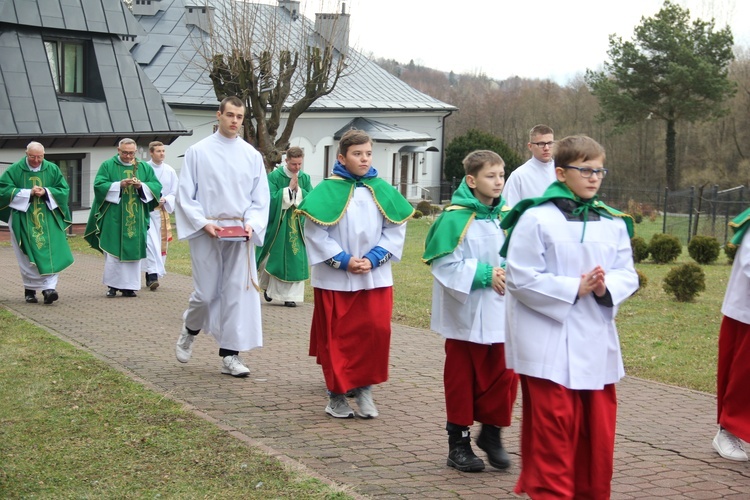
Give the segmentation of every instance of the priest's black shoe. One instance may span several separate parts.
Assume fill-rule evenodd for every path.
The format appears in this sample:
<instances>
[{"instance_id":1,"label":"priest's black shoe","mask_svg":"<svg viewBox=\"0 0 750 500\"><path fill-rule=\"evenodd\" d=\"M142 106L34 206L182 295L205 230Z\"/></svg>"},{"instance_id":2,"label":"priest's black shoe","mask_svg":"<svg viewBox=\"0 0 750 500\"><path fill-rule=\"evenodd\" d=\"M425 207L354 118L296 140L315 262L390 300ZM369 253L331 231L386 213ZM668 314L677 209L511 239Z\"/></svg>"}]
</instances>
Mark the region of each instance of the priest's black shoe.
<instances>
[{"instance_id":1,"label":"priest's black shoe","mask_svg":"<svg viewBox=\"0 0 750 500\"><path fill-rule=\"evenodd\" d=\"M116 297L118 289L111 287L110 286L106 294L107 299L108 298L112 298Z\"/></svg>"},{"instance_id":2,"label":"priest's black shoe","mask_svg":"<svg viewBox=\"0 0 750 500\"><path fill-rule=\"evenodd\" d=\"M284 305L287 307L296 307L296 302L292 301L285 301Z\"/></svg>"},{"instance_id":3,"label":"priest's black shoe","mask_svg":"<svg viewBox=\"0 0 750 500\"><path fill-rule=\"evenodd\" d=\"M122 296L125 297L137 297L136 292L132 290L121 290Z\"/></svg>"},{"instance_id":4,"label":"priest's black shoe","mask_svg":"<svg viewBox=\"0 0 750 500\"><path fill-rule=\"evenodd\" d=\"M267 291L264 291L264 297L265 301L270 302L272 301L272 298L268 296Z\"/></svg>"},{"instance_id":5,"label":"priest's black shoe","mask_svg":"<svg viewBox=\"0 0 750 500\"><path fill-rule=\"evenodd\" d=\"M501 428L491 425L482 424L481 431L479 436L476 441L477 446L487 454L488 460L492 467L503 470L508 468L511 464L510 457L502 445L500 432Z\"/></svg>"},{"instance_id":6,"label":"priest's black shoe","mask_svg":"<svg viewBox=\"0 0 750 500\"><path fill-rule=\"evenodd\" d=\"M47 289L42 291L42 292L44 299L44 304L48 304L47 305L51 304L59 298L58 294L55 289Z\"/></svg>"},{"instance_id":7,"label":"priest's black shoe","mask_svg":"<svg viewBox=\"0 0 750 500\"><path fill-rule=\"evenodd\" d=\"M38 299L36 297L36 292L33 290L25 289L25 299L26 303L38 303Z\"/></svg>"}]
</instances>

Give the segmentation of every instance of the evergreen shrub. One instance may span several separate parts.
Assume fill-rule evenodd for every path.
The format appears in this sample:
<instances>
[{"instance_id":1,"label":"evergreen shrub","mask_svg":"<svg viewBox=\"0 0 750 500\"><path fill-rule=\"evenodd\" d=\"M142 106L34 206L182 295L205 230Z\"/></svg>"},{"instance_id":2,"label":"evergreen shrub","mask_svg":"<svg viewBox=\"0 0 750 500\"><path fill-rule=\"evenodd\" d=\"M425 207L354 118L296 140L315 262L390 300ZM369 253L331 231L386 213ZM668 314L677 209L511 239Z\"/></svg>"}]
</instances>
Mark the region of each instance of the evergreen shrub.
<instances>
[{"instance_id":1,"label":"evergreen shrub","mask_svg":"<svg viewBox=\"0 0 750 500\"><path fill-rule=\"evenodd\" d=\"M715 262L718 258L721 250L721 246L718 240L715 237L698 235L693 237L688 245L688 252L691 258L693 258L698 264L709 264Z\"/></svg>"},{"instance_id":2,"label":"evergreen shrub","mask_svg":"<svg viewBox=\"0 0 750 500\"><path fill-rule=\"evenodd\" d=\"M633 258L635 263L639 263L647 259L649 255L649 246L645 239L639 236L634 236L631 240L631 245L633 253Z\"/></svg>"},{"instance_id":3,"label":"evergreen shrub","mask_svg":"<svg viewBox=\"0 0 750 500\"><path fill-rule=\"evenodd\" d=\"M672 234L653 234L649 247L649 252L653 261L658 264L663 264L673 262L682 252L682 246L678 238Z\"/></svg>"},{"instance_id":4,"label":"evergreen shrub","mask_svg":"<svg viewBox=\"0 0 750 500\"><path fill-rule=\"evenodd\" d=\"M705 274L702 268L696 263L687 263L680 266L674 267L670 270L664 279L663 284L663 288L665 292L673 295L679 302L690 302L701 292L705 290Z\"/></svg>"}]
</instances>

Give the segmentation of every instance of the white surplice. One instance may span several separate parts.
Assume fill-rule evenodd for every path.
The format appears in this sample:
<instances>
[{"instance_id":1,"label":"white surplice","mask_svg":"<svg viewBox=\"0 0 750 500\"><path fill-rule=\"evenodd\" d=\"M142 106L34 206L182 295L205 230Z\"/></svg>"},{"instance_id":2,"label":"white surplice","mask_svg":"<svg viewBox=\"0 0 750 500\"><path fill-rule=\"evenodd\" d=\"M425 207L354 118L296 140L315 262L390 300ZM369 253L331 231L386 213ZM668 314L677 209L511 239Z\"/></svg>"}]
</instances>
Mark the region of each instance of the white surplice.
<instances>
[{"instance_id":1,"label":"white surplice","mask_svg":"<svg viewBox=\"0 0 750 500\"><path fill-rule=\"evenodd\" d=\"M741 243L737 248L730 276L728 281L725 295L721 311L723 315L746 324L750 324L750 303L748 300L750 297L750 231L747 231L743 237Z\"/></svg>"},{"instance_id":2,"label":"white surplice","mask_svg":"<svg viewBox=\"0 0 750 500\"><path fill-rule=\"evenodd\" d=\"M263 159L259 152L241 138L228 139L217 132L188 148L179 178L175 209L178 239L187 239L190 246L194 286L184 318L187 327L194 330L200 329L213 336L222 349L244 351L262 346L262 331L260 297L256 288L258 280L253 247L263 245L268 219L270 196ZM220 241L209 236L202 228L209 223L224 226L249 224L254 230L249 242Z\"/></svg>"},{"instance_id":3,"label":"white surplice","mask_svg":"<svg viewBox=\"0 0 750 500\"><path fill-rule=\"evenodd\" d=\"M503 296L494 291L492 287L483 288L472 291L471 287L479 261L499 268L505 260L498 254L505 238L498 219L472 221L462 241L452 254L434 260L431 264L431 271L434 277L431 323L431 328L446 338L485 344L501 343L505 341L505 301Z\"/></svg>"},{"instance_id":4,"label":"white surplice","mask_svg":"<svg viewBox=\"0 0 750 500\"><path fill-rule=\"evenodd\" d=\"M355 189L343 216L336 224L329 226L322 226L309 219L305 223L305 238L311 272L311 286L318 288L337 291L346 291L369 290L393 285L391 262L400 262L405 239L406 224L394 224L388 221L377 208L370 190L364 186ZM393 254L390 260L364 274L354 274L328 266L325 261L344 251L358 258L363 257L377 245Z\"/></svg>"},{"instance_id":5,"label":"white surplice","mask_svg":"<svg viewBox=\"0 0 750 500\"><path fill-rule=\"evenodd\" d=\"M555 172L555 166L554 161L544 163L533 157L525 163L514 170L509 176L502 193L503 197L506 201L508 206L512 207L522 199L529 198L541 197L544 193L549 185L557 180Z\"/></svg>"},{"instance_id":6,"label":"white surplice","mask_svg":"<svg viewBox=\"0 0 750 500\"><path fill-rule=\"evenodd\" d=\"M142 273L156 274L160 277L166 274L165 267L166 255L162 255L161 214L161 208L158 207L150 213L150 224L147 236L147 257L141 260L141 269ZM174 169L169 165L165 163L158 165L151 161L147 162L152 166L155 174L162 186L161 196L164 200L164 208L168 214L173 214L178 184L178 178Z\"/></svg>"},{"instance_id":7,"label":"white surplice","mask_svg":"<svg viewBox=\"0 0 750 500\"><path fill-rule=\"evenodd\" d=\"M508 294L506 298L506 358L508 366L520 374L546 379L574 390L598 390L621 379L624 372L618 336L614 320L619 305L638 289L638 278L633 265L630 239L623 220L603 218L585 223L578 221L569 221L551 201L527 210L520 218L513 231L507 256L506 282ZM590 293L576 301L582 275L594 269L598 264L605 270L605 285L611 296L614 307L601 306Z\"/></svg>"}]
</instances>

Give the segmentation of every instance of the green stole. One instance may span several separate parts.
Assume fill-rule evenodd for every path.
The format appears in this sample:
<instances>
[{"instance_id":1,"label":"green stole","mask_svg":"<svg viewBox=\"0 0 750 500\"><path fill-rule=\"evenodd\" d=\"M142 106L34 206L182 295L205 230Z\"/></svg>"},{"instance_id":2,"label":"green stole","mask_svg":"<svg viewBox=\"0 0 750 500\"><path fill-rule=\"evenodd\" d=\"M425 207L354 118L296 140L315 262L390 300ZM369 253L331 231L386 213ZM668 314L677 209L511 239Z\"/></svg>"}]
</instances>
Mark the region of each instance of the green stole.
<instances>
[{"instance_id":1,"label":"green stole","mask_svg":"<svg viewBox=\"0 0 750 500\"><path fill-rule=\"evenodd\" d=\"M303 238L303 227L304 219L292 207L282 210L284 190L288 188L291 180L284 172L284 167L278 167L267 176L271 198L268 224L264 244L256 258L258 264L268 257L265 268L266 272L280 281L289 282L297 282L306 280L309 276L309 266ZM310 175L300 171L298 175L298 189L302 191L304 201L312 190Z\"/></svg>"},{"instance_id":2,"label":"green stole","mask_svg":"<svg viewBox=\"0 0 750 500\"><path fill-rule=\"evenodd\" d=\"M74 260L67 240L66 229L72 224L68 206L69 194L69 187L62 173L54 163L44 160L39 171L35 172L30 170L25 157L9 167L0 177L0 220L8 222L12 213L12 224L13 232L21 250L36 267L40 275L56 274L70 266ZM36 196L31 196L30 206L26 212L11 209L9 205L20 189L30 189L35 186L45 187L58 206L55 210L50 210L45 200Z\"/></svg>"},{"instance_id":3,"label":"green stole","mask_svg":"<svg viewBox=\"0 0 750 500\"><path fill-rule=\"evenodd\" d=\"M528 209L543 204L550 200L563 198L575 201L578 206L573 213L581 216L584 223L583 231L581 237L581 243L583 241L589 211L593 211L606 218L618 217L623 219L626 225L629 236L632 238L634 234L633 217L608 206L596 197L585 201L576 195L563 182L557 181L550 185L541 197L523 199L515 205L501 223L501 227L507 230L506 240L500 252L501 256L506 257L508 246L513 230L521 215Z\"/></svg>"},{"instance_id":4,"label":"green stole","mask_svg":"<svg viewBox=\"0 0 750 500\"><path fill-rule=\"evenodd\" d=\"M451 199L451 205L445 208L428 232L425 243L425 248L422 258L423 262L428 264L441 257L453 253L463 240L469 227L474 220L488 220L495 219L502 220L510 209L503 198L499 198L499 203L492 207L484 205L475 197L464 178Z\"/></svg>"},{"instance_id":5,"label":"green stole","mask_svg":"<svg viewBox=\"0 0 750 500\"><path fill-rule=\"evenodd\" d=\"M158 206L162 187L151 166L146 162L138 161L136 175L141 182L150 189L154 196L150 202L144 203L133 186L129 186L122 190L119 204L108 203L105 199L113 182L134 177L134 165L122 165L116 156L102 163L94 181L94 203L91 209L84 237L93 248L111 255L124 262L134 262L146 257L147 232L150 222L150 212Z\"/></svg>"},{"instance_id":6,"label":"green stole","mask_svg":"<svg viewBox=\"0 0 750 500\"><path fill-rule=\"evenodd\" d=\"M324 180L313 189L309 196L305 198L296 211L318 224L328 226L336 224L343 216L356 186L363 186L369 189L380 212L390 223L401 224L407 221L414 213L413 207L395 188L385 181L377 177L359 180L347 179L337 176L332 176Z\"/></svg>"},{"instance_id":7,"label":"green stole","mask_svg":"<svg viewBox=\"0 0 750 500\"><path fill-rule=\"evenodd\" d=\"M732 220L729 225L733 233L730 244L737 246L741 244L744 235L750 226L750 208L748 208Z\"/></svg>"}]
</instances>

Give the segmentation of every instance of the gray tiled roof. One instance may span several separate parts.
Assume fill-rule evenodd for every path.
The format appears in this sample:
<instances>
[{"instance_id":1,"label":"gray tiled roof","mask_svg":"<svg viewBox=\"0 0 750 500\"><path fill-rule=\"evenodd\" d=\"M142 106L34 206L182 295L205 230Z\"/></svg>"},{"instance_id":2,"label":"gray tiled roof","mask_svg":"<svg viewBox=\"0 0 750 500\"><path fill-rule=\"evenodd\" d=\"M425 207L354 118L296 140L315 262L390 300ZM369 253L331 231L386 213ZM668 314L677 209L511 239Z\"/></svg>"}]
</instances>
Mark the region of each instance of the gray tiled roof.
<instances>
[{"instance_id":1,"label":"gray tiled roof","mask_svg":"<svg viewBox=\"0 0 750 500\"><path fill-rule=\"evenodd\" d=\"M121 0L117 1L105 0L1 0L0 5L0 21L14 25L106 34L135 36L143 33L142 29L129 12Z\"/></svg>"},{"instance_id":2,"label":"gray tiled roof","mask_svg":"<svg viewBox=\"0 0 750 500\"><path fill-rule=\"evenodd\" d=\"M206 69L206 63L198 48L209 36L194 25L187 26L185 22L186 13L185 4L196 4L182 0L154 0L159 10L153 15L136 15L147 35L136 38L136 44L131 51L134 57L168 102L175 106L216 108L217 99ZM350 66L345 77L340 79L333 93L316 100L309 110L355 110L368 111L391 110L413 111L434 110L450 111L456 108L418 91L387 72L355 51L350 50ZM295 21L288 12L274 5L258 4L258 23L277 23L275 31L277 37L289 36L292 40L301 40L305 37L315 37L313 22L301 16ZM217 7L216 11L221 12L223 2L230 0L209 0L208 3ZM213 17L218 24L223 20L220 14ZM225 29L217 25L216 30Z\"/></svg>"},{"instance_id":3,"label":"gray tiled roof","mask_svg":"<svg viewBox=\"0 0 750 500\"><path fill-rule=\"evenodd\" d=\"M344 133L351 129L355 129L365 131L375 142L395 143L433 141L436 139L426 134L405 129L395 125L391 125L361 117L359 117L352 120L334 134L334 140L340 140Z\"/></svg>"},{"instance_id":4,"label":"gray tiled roof","mask_svg":"<svg viewBox=\"0 0 750 500\"><path fill-rule=\"evenodd\" d=\"M131 56L127 46L117 35L101 31L72 31L68 28L54 28L51 13L64 11L65 26L91 25L96 18L76 21L72 18L98 11L109 24L111 12L120 12L137 24L129 12L122 12L120 0L3 0L1 15L13 13L9 20L25 19L22 23L8 22L8 17L0 17L0 147L22 147L30 140L38 140L49 147L112 145L125 135L144 141L159 140L170 143L179 136L189 134ZM55 89L44 43L47 39L65 36L85 42L88 52L86 85L90 90L82 96L58 95ZM47 12L43 19L47 26L41 27L29 20L34 12ZM98 4L103 10L93 9ZM10 9L21 4L23 8ZM112 14L114 20L121 18Z\"/></svg>"}]
</instances>

